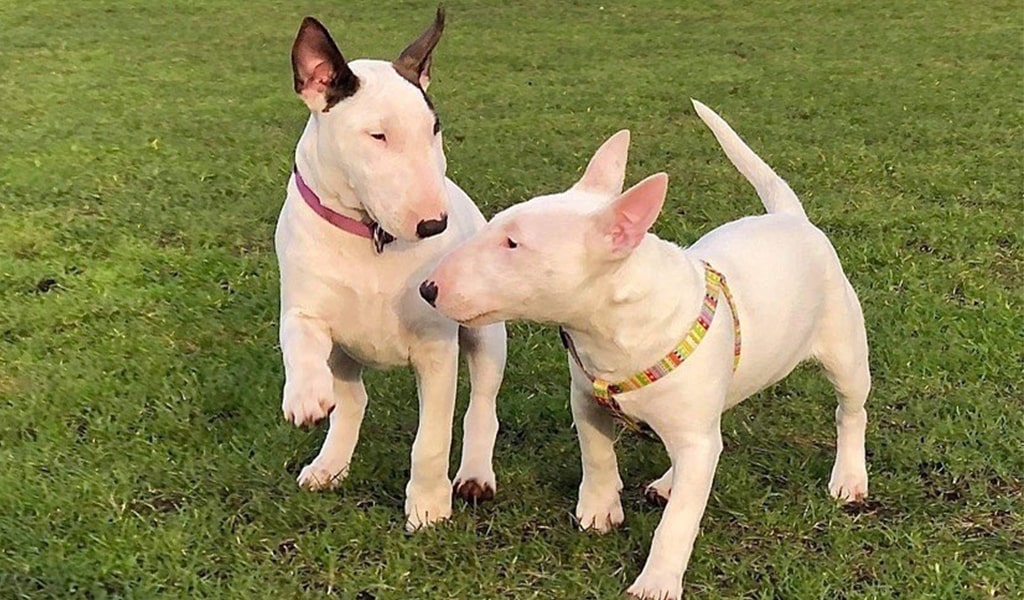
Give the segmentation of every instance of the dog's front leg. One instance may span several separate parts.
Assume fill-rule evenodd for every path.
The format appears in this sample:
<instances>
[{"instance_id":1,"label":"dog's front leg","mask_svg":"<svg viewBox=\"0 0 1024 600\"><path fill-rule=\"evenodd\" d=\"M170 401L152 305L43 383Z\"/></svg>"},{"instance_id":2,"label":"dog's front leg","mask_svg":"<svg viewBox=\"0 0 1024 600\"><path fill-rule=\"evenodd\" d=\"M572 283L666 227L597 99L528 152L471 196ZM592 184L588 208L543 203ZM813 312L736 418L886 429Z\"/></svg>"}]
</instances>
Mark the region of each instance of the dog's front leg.
<instances>
[{"instance_id":1,"label":"dog's front leg","mask_svg":"<svg viewBox=\"0 0 1024 600\"><path fill-rule=\"evenodd\" d=\"M412 450L410 480L408 484L405 508L407 519L406 528L411 531L449 518L451 514L452 489L448 474L458 363L458 347L454 340L444 342L424 343L411 358L417 378L419 401L419 424Z\"/></svg>"},{"instance_id":2,"label":"dog's front leg","mask_svg":"<svg viewBox=\"0 0 1024 600\"><path fill-rule=\"evenodd\" d=\"M466 501L474 503L493 499L496 489L496 479L493 468L493 453L499 425L496 410L496 399L502 382L506 359L506 332L504 323L497 323L479 328L459 327L460 350L467 356L471 386L469 405L464 418L462 460L454 482L455 494Z\"/></svg>"},{"instance_id":3,"label":"dog's front leg","mask_svg":"<svg viewBox=\"0 0 1024 600\"><path fill-rule=\"evenodd\" d=\"M319 318L304 313L298 309L290 309L282 313L280 332L280 340L285 371L282 409L286 419L299 426L313 423L325 417L335 404L333 378L328 362L333 344L327 324Z\"/></svg>"},{"instance_id":4,"label":"dog's front leg","mask_svg":"<svg viewBox=\"0 0 1024 600\"><path fill-rule=\"evenodd\" d=\"M594 530L603 533L622 523L624 516L619 494L622 488L613 442L614 438L614 421L612 416L595 402L593 398L574 381L570 387L570 398L573 417L579 440L582 462L582 479L579 491L579 498L575 513L580 528Z\"/></svg>"},{"instance_id":5,"label":"dog's front leg","mask_svg":"<svg viewBox=\"0 0 1024 600\"><path fill-rule=\"evenodd\" d=\"M672 490L661 521L656 529L650 552L643 571L627 592L636 598L658 600L678 600L682 593L682 580L708 499L714 474L722 447L719 426L716 422L713 431L668 437L666 441L672 461L673 469Z\"/></svg>"}]
</instances>

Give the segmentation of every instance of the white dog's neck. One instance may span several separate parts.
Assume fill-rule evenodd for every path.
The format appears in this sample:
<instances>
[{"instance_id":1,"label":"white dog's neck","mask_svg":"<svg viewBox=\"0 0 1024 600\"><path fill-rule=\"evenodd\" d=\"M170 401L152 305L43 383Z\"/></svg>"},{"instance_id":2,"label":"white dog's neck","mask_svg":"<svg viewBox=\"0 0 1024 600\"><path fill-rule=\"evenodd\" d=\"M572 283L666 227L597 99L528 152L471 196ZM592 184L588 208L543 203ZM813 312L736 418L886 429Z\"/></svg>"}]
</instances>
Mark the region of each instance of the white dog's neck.
<instances>
[{"instance_id":1,"label":"white dog's neck","mask_svg":"<svg viewBox=\"0 0 1024 600\"><path fill-rule=\"evenodd\" d=\"M595 281L572 322L563 324L573 341L586 369L593 375L605 378L610 376L625 377L654 363L683 338L699 312L704 292L704 279L702 267L687 257L682 248L649 234L638 248L614 270Z\"/></svg>"},{"instance_id":2,"label":"white dog's neck","mask_svg":"<svg viewBox=\"0 0 1024 600\"><path fill-rule=\"evenodd\" d=\"M320 199L321 203L338 213L358 221L370 220L368 213L363 205L358 199L351 185L344 178L338 169L329 165L324 165L319 156L318 149L320 131L314 114L309 120L296 148L295 163L304 180Z\"/></svg>"}]
</instances>

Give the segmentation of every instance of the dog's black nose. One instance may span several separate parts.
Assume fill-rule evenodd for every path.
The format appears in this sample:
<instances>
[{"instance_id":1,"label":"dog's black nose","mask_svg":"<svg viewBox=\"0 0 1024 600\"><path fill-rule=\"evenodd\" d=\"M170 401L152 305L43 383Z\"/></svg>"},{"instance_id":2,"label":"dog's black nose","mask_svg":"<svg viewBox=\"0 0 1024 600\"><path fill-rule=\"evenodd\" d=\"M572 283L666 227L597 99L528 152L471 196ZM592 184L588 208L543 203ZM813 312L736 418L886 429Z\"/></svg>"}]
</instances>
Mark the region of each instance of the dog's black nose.
<instances>
[{"instance_id":1,"label":"dog's black nose","mask_svg":"<svg viewBox=\"0 0 1024 600\"><path fill-rule=\"evenodd\" d=\"M425 281L420 284L419 290L421 297L432 306L435 306L436 301L439 291L438 287L434 281Z\"/></svg>"},{"instance_id":2,"label":"dog's black nose","mask_svg":"<svg viewBox=\"0 0 1024 600\"><path fill-rule=\"evenodd\" d=\"M418 223L416 230L418 237L422 239L434 236L443 232L447 226L447 214L442 214L439 219L424 220Z\"/></svg>"}]
</instances>

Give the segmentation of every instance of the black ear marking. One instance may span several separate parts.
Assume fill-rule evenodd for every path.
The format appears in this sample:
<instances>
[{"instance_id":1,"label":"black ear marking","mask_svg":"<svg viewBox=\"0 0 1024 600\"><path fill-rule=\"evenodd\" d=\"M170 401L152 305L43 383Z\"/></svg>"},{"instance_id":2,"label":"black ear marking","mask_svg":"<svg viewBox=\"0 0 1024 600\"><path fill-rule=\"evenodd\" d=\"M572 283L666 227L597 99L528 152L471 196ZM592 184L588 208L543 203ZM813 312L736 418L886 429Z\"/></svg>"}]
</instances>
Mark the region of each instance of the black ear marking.
<instances>
[{"instance_id":1,"label":"black ear marking","mask_svg":"<svg viewBox=\"0 0 1024 600\"><path fill-rule=\"evenodd\" d=\"M305 96L309 92L322 94L325 102L324 112L342 100L354 94L359 88L359 79L351 70L326 27L313 17L306 17L300 27L292 47L291 57L293 72L293 82L296 93Z\"/></svg>"},{"instance_id":2,"label":"black ear marking","mask_svg":"<svg viewBox=\"0 0 1024 600\"><path fill-rule=\"evenodd\" d=\"M404 49L398 58L392 63L397 72L404 78L418 87L425 88L424 82L429 82L432 53L443 32L445 23L445 12L443 6L439 5L433 23L424 30L421 35Z\"/></svg>"}]
</instances>

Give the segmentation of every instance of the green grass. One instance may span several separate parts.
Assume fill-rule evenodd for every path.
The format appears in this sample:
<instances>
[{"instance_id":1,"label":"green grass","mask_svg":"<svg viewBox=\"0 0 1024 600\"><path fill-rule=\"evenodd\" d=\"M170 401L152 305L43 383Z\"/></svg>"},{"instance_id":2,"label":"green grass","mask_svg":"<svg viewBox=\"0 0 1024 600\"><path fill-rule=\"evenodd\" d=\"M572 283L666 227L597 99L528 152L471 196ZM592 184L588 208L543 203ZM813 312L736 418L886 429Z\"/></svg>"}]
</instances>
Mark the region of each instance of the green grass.
<instances>
[{"instance_id":1,"label":"green grass","mask_svg":"<svg viewBox=\"0 0 1024 600\"><path fill-rule=\"evenodd\" d=\"M661 448L628 436L619 443L627 520L622 530L600 538L574 532L571 516L578 480L578 451L567 404L565 359L552 329L513 325L497 452L499 499L479 509L458 504L450 525L411 536L402 532L402 500L416 415L412 377L402 369L369 376L371 403L351 476L337 493L300 492L293 478L318 449L324 432L293 429L279 415L282 370L276 341L277 271L270 241L295 143L308 113L290 89L288 49L302 15L316 13L331 27L347 56L391 57L431 20L430 3L189 1L0 2L0 598L321 598L378 599L615 598L638 573L661 512L643 504L639 487L667 466ZM738 6L731 2L485 2L450 0L448 31L436 56L432 92L446 128L450 174L489 214L534 194L566 188L602 139L622 126L635 132L628 183L662 168L671 173L670 200L656 230L685 245L724 221L760 211L760 205L688 107L692 95L718 110L800 193L811 216L832 238L867 313L874 377L868 437L872 497L865 505L840 508L825 493L833 452L832 393L814 368L803 368L724 417L725 451L685 584L688 598L1019 598L1024 586L1024 264L1023 9L1019 2L785 2Z\"/></svg>"}]
</instances>

